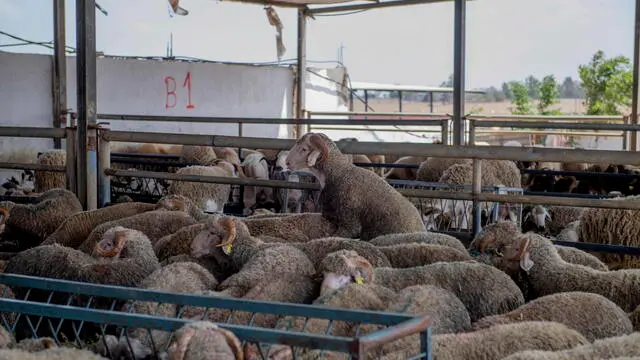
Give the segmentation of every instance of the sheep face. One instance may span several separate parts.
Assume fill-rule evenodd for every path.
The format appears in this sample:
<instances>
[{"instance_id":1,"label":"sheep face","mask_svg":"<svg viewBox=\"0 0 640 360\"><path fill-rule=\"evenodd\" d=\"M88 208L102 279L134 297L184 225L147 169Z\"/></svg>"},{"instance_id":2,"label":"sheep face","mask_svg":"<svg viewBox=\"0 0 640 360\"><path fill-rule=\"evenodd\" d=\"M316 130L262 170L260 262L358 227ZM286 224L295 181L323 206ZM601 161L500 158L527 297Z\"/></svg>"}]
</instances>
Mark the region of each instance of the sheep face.
<instances>
[{"instance_id":1,"label":"sheep face","mask_svg":"<svg viewBox=\"0 0 640 360\"><path fill-rule=\"evenodd\" d=\"M297 171L314 168L317 165L326 163L328 159L329 148L322 136L314 133L308 133L298 140L290 150L290 151L286 158L286 165L290 170Z\"/></svg>"},{"instance_id":2,"label":"sheep face","mask_svg":"<svg viewBox=\"0 0 640 360\"><path fill-rule=\"evenodd\" d=\"M322 263L323 277L323 281L321 287L321 293L332 290L339 289L353 282L358 284L371 283L374 279L374 269L370 262L361 256L356 252L352 250L341 250L327 255Z\"/></svg>"},{"instance_id":3,"label":"sheep face","mask_svg":"<svg viewBox=\"0 0 640 360\"><path fill-rule=\"evenodd\" d=\"M232 253L233 247L233 242L235 241L237 233L235 219L230 217L225 217L214 223L206 229L200 232L193 240L191 246L191 256L197 259L214 256L216 248L221 248L224 255L228 256Z\"/></svg>"},{"instance_id":4,"label":"sheep face","mask_svg":"<svg viewBox=\"0 0 640 360\"><path fill-rule=\"evenodd\" d=\"M127 231L132 231L121 226L117 226L109 230L105 233L100 241L96 244L93 253L99 257L106 258L119 258L121 251L123 250L126 243L126 239Z\"/></svg>"},{"instance_id":5,"label":"sheep face","mask_svg":"<svg viewBox=\"0 0 640 360\"><path fill-rule=\"evenodd\" d=\"M531 211L531 212L526 215L524 221L527 221L530 217L536 226L540 229L544 229L546 225L546 221L547 219L551 220L551 217L546 208L540 205L536 205Z\"/></svg>"},{"instance_id":6,"label":"sheep face","mask_svg":"<svg viewBox=\"0 0 640 360\"><path fill-rule=\"evenodd\" d=\"M215 344L216 353L207 355L216 357L230 358L231 356L238 360L244 359L244 353L240 341L231 331L220 328L212 323L203 321L188 324L177 331L176 338L172 343L168 350L169 359L174 360L184 360L188 350L190 343L194 342L194 348L202 347L202 340L209 344ZM201 348L203 352L210 349L207 345L207 349Z\"/></svg>"},{"instance_id":7,"label":"sheep face","mask_svg":"<svg viewBox=\"0 0 640 360\"><path fill-rule=\"evenodd\" d=\"M521 270L528 271L532 268L534 264L530 257L530 251L532 240L528 234L520 234L514 231L510 236L502 231L506 230L498 227L508 227L507 223L511 222L505 221L489 225L475 237L468 249L478 251L482 254L488 254L492 265L502 270L511 275L515 275ZM514 228L513 230L517 230L512 222Z\"/></svg>"}]
</instances>

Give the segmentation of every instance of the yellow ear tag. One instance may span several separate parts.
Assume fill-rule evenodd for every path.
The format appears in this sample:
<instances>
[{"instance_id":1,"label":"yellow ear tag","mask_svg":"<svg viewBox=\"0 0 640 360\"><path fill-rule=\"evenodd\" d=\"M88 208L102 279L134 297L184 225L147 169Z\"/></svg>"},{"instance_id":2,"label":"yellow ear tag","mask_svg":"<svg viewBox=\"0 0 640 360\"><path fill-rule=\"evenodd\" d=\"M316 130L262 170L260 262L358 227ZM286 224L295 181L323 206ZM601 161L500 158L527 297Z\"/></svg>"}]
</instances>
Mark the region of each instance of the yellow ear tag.
<instances>
[{"instance_id":1,"label":"yellow ear tag","mask_svg":"<svg viewBox=\"0 0 640 360\"><path fill-rule=\"evenodd\" d=\"M356 283L360 285L363 284L363 278L360 276L356 276Z\"/></svg>"},{"instance_id":2,"label":"yellow ear tag","mask_svg":"<svg viewBox=\"0 0 640 360\"><path fill-rule=\"evenodd\" d=\"M223 251L225 255L230 255L231 251L232 253L232 248L233 246L234 245L231 244L223 246Z\"/></svg>"}]
</instances>

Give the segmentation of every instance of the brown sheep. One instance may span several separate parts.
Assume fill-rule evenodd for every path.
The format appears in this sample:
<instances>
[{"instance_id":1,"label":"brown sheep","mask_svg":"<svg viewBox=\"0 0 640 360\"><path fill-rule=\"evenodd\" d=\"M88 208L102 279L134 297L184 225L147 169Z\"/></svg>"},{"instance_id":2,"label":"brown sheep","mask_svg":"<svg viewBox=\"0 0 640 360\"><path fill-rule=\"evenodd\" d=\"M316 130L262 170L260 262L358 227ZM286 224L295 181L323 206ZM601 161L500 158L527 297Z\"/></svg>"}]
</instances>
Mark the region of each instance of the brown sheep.
<instances>
[{"instance_id":1,"label":"brown sheep","mask_svg":"<svg viewBox=\"0 0 640 360\"><path fill-rule=\"evenodd\" d=\"M348 159L326 135L318 133L307 133L297 141L291 149L287 159L287 165L291 170L298 171L308 169L317 177L322 188L320 198L322 205L322 215L337 226L337 231L334 236L353 238L359 238L366 241L380 235L393 233L426 231L421 215L414 205L391 186L383 179L368 171L354 166Z\"/></svg>"}]
</instances>

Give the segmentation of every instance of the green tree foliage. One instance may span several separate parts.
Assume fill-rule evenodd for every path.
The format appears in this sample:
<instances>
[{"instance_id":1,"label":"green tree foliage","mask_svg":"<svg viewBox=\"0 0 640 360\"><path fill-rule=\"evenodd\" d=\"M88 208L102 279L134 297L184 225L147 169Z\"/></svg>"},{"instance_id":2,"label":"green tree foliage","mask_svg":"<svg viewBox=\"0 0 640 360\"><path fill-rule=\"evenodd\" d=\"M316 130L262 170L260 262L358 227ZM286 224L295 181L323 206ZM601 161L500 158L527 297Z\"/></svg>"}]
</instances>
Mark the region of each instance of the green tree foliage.
<instances>
[{"instance_id":1,"label":"green tree foliage","mask_svg":"<svg viewBox=\"0 0 640 360\"><path fill-rule=\"evenodd\" d=\"M511 100L513 99L513 95L509 87L509 84L505 82L503 82L501 86L502 87L502 91L506 99Z\"/></svg>"},{"instance_id":2,"label":"green tree foliage","mask_svg":"<svg viewBox=\"0 0 640 360\"><path fill-rule=\"evenodd\" d=\"M539 94L540 82L538 79L531 75L525 79L525 84L527 88L529 97L533 99L537 99Z\"/></svg>"},{"instance_id":3,"label":"green tree foliage","mask_svg":"<svg viewBox=\"0 0 640 360\"><path fill-rule=\"evenodd\" d=\"M579 87L578 83L573 81L572 77L565 77L564 81L560 86L560 93L559 97L561 98L572 99L579 98L579 92L578 87Z\"/></svg>"},{"instance_id":4,"label":"green tree foliage","mask_svg":"<svg viewBox=\"0 0 640 360\"><path fill-rule=\"evenodd\" d=\"M526 85L521 82L513 81L509 83L509 87L513 97L512 102L515 106L515 108L511 110L512 114L517 115L525 115L531 113L531 100L529 94L529 89Z\"/></svg>"},{"instance_id":5,"label":"green tree foliage","mask_svg":"<svg viewBox=\"0 0 640 360\"><path fill-rule=\"evenodd\" d=\"M558 115L562 113L559 110L555 109L550 109L551 106L558 103L558 98L560 94L559 87L553 75L545 76L540 84L538 92L539 97L537 106L538 112L542 115Z\"/></svg>"},{"instance_id":6,"label":"green tree foliage","mask_svg":"<svg viewBox=\"0 0 640 360\"><path fill-rule=\"evenodd\" d=\"M585 103L588 115L617 115L621 113L621 107L627 106L631 105L632 88L633 84L631 63L629 59L623 56L619 56L612 58L607 58L602 50L598 50L593 56L591 60L588 64L579 66L579 75L582 83L581 86L585 92Z\"/></svg>"}]
</instances>

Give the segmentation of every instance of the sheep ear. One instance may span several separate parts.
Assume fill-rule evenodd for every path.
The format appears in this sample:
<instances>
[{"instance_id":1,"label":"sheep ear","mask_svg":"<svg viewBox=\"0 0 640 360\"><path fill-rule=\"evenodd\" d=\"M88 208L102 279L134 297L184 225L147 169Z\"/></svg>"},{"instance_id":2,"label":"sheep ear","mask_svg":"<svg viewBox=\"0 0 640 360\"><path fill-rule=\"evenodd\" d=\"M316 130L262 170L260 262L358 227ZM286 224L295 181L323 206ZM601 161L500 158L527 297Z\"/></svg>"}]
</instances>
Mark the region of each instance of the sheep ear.
<instances>
[{"instance_id":1,"label":"sheep ear","mask_svg":"<svg viewBox=\"0 0 640 360\"><path fill-rule=\"evenodd\" d=\"M309 143L316 149L308 156L307 161L309 166L312 166L316 164L323 164L327 162L328 158L328 154L329 150L327 145L320 135L316 134L311 134L309 137ZM309 163L313 162L313 164Z\"/></svg>"},{"instance_id":2,"label":"sheep ear","mask_svg":"<svg viewBox=\"0 0 640 360\"><path fill-rule=\"evenodd\" d=\"M307 158L307 166L310 167L310 168L315 166L315 164L319 161L317 161L321 154L320 151L314 150L314 151L310 153L310 154Z\"/></svg>"},{"instance_id":3,"label":"sheep ear","mask_svg":"<svg viewBox=\"0 0 640 360\"><path fill-rule=\"evenodd\" d=\"M530 258L530 253L531 239L528 237L524 237L521 242L521 246L519 254L520 261L520 265L521 269L527 272L534 266L534 262Z\"/></svg>"}]
</instances>

